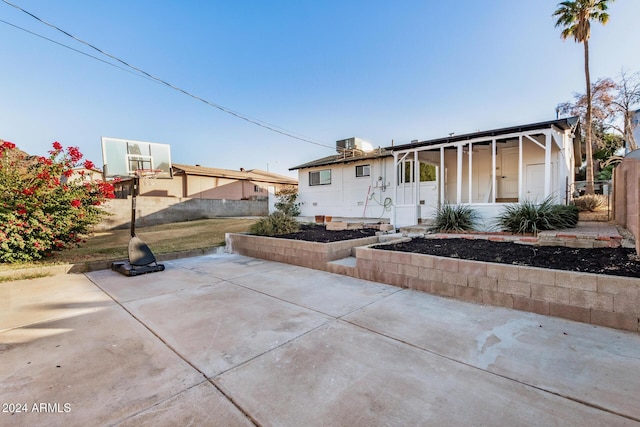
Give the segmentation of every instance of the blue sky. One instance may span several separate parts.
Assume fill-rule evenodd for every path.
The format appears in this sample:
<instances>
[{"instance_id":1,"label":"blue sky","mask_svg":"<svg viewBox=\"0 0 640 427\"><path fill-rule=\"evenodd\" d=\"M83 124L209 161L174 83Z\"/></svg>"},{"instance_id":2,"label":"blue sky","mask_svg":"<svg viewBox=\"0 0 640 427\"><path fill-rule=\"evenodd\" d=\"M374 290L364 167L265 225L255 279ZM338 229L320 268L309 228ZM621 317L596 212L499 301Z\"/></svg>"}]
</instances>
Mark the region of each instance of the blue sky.
<instances>
[{"instance_id":1,"label":"blue sky","mask_svg":"<svg viewBox=\"0 0 640 427\"><path fill-rule=\"evenodd\" d=\"M272 1L220 0L202 1L136 0L9 0L33 14L161 79L214 103L333 148L337 139L358 136L380 146L439 137L553 119L557 103L571 100L573 92L584 92L583 45L561 39L551 16L558 2L553 0L365 1ZM287 168L334 153L333 149L289 138L243 121L159 84L100 62L0 22L0 138L13 142L31 154L45 154L56 140L67 146L79 146L85 156L101 166L100 136L171 144L173 162L234 169L257 168L295 176ZM640 13L640 0L618 0L610 6L611 20L605 27L594 23L590 45L592 78L615 77L621 70L640 71L640 57L631 50ZM99 54L0 1L0 19L95 56Z\"/></svg>"}]
</instances>

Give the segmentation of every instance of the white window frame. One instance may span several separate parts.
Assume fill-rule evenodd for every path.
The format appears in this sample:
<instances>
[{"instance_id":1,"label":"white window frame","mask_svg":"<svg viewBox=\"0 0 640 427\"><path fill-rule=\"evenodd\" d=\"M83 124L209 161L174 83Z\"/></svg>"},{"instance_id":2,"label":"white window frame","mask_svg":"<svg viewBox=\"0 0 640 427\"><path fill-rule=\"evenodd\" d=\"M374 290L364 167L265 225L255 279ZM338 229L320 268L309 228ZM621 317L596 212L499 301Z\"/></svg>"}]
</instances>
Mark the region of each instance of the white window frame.
<instances>
[{"instance_id":1,"label":"white window frame","mask_svg":"<svg viewBox=\"0 0 640 427\"><path fill-rule=\"evenodd\" d=\"M369 164L362 164L364 165L359 165L355 166L355 175L357 178L362 177L370 177L371 169L371 165ZM360 169L360 174L358 173L359 171Z\"/></svg>"},{"instance_id":2,"label":"white window frame","mask_svg":"<svg viewBox=\"0 0 640 427\"><path fill-rule=\"evenodd\" d=\"M309 174L309 186L331 185L331 169L322 169L324 170L310 171ZM314 179L315 176L317 176L317 179Z\"/></svg>"}]
</instances>

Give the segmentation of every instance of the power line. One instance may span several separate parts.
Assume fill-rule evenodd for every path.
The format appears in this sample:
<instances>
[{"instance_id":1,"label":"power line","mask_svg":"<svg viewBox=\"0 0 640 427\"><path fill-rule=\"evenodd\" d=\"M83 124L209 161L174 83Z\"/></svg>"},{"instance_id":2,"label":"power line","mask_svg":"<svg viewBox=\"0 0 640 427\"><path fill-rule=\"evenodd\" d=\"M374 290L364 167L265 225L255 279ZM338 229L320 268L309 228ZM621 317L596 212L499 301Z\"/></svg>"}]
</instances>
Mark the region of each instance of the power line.
<instances>
[{"instance_id":1,"label":"power line","mask_svg":"<svg viewBox=\"0 0 640 427\"><path fill-rule=\"evenodd\" d=\"M15 8L44 24L85 45L135 71L153 80L181 93L222 111L235 117L266 129L291 138L312 144L333 149L334 147L329 145L313 141L310 139L297 136L288 131L278 127L256 119L252 119L243 114L207 100L191 93L166 81L130 64L123 60L83 40L27 11L19 6L12 3L7 0L1 0L6 4ZM85 53L69 47L69 49L73 50L116 67L121 68L111 63L99 59ZM42 36L32 33L37 36L61 45L61 44ZM12 24L7 24L19 28ZM24 30L30 33L30 31Z\"/></svg>"},{"instance_id":2,"label":"power line","mask_svg":"<svg viewBox=\"0 0 640 427\"><path fill-rule=\"evenodd\" d=\"M0 19L0 22L35 36L73 51L109 65L131 74L153 81L147 77L140 74L97 57L59 42L16 25Z\"/></svg>"}]
</instances>

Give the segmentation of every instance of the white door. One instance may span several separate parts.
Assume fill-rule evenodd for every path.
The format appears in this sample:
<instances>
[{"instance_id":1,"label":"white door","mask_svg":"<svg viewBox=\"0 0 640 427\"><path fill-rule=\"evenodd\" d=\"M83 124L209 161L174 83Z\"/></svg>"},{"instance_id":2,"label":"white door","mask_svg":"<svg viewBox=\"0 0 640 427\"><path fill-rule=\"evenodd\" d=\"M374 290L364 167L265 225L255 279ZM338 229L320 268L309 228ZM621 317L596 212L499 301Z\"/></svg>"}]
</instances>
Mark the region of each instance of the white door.
<instances>
[{"instance_id":1,"label":"white door","mask_svg":"<svg viewBox=\"0 0 640 427\"><path fill-rule=\"evenodd\" d=\"M542 162L541 164L532 164L526 165L525 176L526 176L525 189L525 193L527 200L540 203L545 199L545 178L544 174L545 170L545 166ZM554 176L554 164L551 163L552 176Z\"/></svg>"}]
</instances>

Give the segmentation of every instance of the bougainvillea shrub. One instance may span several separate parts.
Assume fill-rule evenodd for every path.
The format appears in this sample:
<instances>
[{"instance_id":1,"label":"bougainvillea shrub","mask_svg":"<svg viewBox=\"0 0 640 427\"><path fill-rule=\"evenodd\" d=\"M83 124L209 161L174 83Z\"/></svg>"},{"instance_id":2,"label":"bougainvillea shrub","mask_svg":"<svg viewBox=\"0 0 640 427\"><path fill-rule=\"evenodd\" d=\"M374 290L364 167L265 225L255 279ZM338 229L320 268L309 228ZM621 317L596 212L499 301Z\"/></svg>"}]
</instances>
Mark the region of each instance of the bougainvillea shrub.
<instances>
[{"instance_id":1,"label":"bougainvillea shrub","mask_svg":"<svg viewBox=\"0 0 640 427\"><path fill-rule=\"evenodd\" d=\"M73 180L74 168L95 169L94 164L88 160L83 161L83 156L77 147L64 148L60 143L54 142L48 156L28 156L17 148L15 144L7 141L0 141L0 261L5 263L36 260L52 256L54 252L65 248L79 245L82 241L82 235L87 234L91 226L99 222L106 213L100 206L108 199L114 198L114 187L110 183L80 179ZM78 174L83 178L83 171Z\"/></svg>"}]
</instances>

